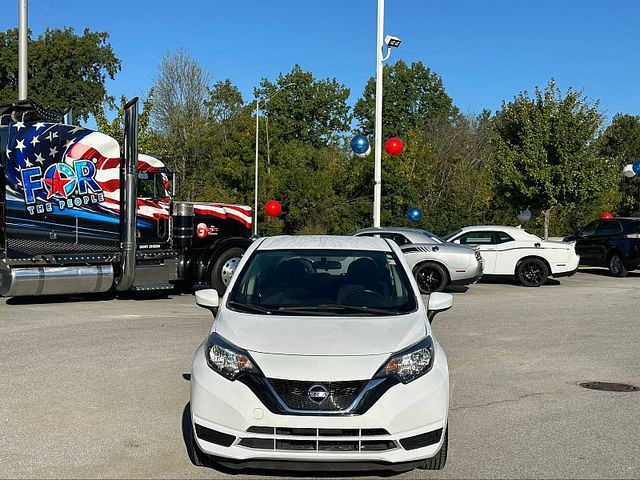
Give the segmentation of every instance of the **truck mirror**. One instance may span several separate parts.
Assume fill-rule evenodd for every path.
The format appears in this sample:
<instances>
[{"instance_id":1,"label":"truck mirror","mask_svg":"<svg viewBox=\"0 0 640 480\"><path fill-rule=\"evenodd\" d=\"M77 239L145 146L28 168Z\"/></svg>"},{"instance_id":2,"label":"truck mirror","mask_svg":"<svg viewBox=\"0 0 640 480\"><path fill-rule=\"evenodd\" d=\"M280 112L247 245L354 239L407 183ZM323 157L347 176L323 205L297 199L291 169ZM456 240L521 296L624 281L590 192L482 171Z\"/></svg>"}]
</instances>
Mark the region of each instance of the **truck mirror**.
<instances>
[{"instance_id":1,"label":"truck mirror","mask_svg":"<svg viewBox=\"0 0 640 480\"><path fill-rule=\"evenodd\" d=\"M195 291L196 304L201 307L205 308L209 310L215 315L219 306L219 299L218 292L214 289L206 289L202 290Z\"/></svg>"},{"instance_id":2,"label":"truck mirror","mask_svg":"<svg viewBox=\"0 0 640 480\"><path fill-rule=\"evenodd\" d=\"M176 174L174 173L172 173L171 187L172 191L171 193L172 197L175 197L176 193Z\"/></svg>"}]
</instances>

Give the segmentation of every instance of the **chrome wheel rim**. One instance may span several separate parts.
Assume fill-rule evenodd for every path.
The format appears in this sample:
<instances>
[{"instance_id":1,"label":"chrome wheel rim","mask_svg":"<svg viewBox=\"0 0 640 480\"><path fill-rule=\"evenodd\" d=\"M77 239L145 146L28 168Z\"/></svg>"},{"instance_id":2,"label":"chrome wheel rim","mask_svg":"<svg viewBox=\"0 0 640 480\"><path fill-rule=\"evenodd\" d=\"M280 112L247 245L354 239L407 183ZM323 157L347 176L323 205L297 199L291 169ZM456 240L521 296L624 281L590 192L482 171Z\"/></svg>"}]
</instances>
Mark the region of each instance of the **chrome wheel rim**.
<instances>
[{"instance_id":1,"label":"chrome wheel rim","mask_svg":"<svg viewBox=\"0 0 640 480\"><path fill-rule=\"evenodd\" d=\"M231 280L234 274L241 259L241 257L231 257L223 266L221 272L221 278L224 285L227 286Z\"/></svg>"}]
</instances>

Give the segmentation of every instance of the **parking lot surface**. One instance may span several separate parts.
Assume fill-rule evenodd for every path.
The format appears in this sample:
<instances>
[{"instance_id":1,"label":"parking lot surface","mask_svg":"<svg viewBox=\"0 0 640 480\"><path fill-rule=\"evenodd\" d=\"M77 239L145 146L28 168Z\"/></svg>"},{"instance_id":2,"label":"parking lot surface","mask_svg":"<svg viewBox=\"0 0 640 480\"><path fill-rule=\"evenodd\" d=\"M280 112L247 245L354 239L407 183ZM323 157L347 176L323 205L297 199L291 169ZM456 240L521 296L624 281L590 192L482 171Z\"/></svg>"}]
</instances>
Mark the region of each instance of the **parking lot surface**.
<instances>
[{"instance_id":1,"label":"parking lot surface","mask_svg":"<svg viewBox=\"0 0 640 480\"><path fill-rule=\"evenodd\" d=\"M590 381L622 382L640 386L640 273L624 278L610 278L603 269L583 269L573 277L550 282L539 288L526 288L507 283L482 283L454 291L454 308L436 317L433 331L448 355L451 381L449 456L445 470L432 472L413 470L394 478L640 478L640 392L617 393L586 390L577 384ZM195 305L192 294L165 298L137 297L119 300L106 296L75 299L0 299L0 430L0 477L109 477L234 478L225 472L194 467L188 458L183 432L189 397L189 374L193 354L208 332L212 316Z\"/></svg>"}]
</instances>

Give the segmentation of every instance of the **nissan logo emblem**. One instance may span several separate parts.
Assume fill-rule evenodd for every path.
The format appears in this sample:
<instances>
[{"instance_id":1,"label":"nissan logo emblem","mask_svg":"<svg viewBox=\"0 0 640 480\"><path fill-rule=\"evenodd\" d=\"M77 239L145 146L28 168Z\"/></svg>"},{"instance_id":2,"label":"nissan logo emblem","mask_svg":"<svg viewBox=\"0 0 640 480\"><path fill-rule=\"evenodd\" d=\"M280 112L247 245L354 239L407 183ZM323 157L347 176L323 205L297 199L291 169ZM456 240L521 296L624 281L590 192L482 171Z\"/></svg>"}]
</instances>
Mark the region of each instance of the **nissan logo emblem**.
<instances>
[{"instance_id":1,"label":"nissan logo emblem","mask_svg":"<svg viewBox=\"0 0 640 480\"><path fill-rule=\"evenodd\" d=\"M317 404L321 404L329 397L329 393L328 389L324 386L319 384L315 384L308 389L307 395L309 399L313 402Z\"/></svg>"}]
</instances>

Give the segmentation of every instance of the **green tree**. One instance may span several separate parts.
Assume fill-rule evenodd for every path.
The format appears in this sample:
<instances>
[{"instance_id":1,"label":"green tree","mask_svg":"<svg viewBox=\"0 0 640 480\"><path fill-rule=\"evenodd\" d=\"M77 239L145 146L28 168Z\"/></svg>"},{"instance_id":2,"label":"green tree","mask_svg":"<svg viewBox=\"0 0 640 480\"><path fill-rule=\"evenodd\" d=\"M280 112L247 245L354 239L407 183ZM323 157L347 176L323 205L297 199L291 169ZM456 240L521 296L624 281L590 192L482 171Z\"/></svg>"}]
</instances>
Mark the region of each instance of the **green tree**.
<instances>
[{"instance_id":1,"label":"green tree","mask_svg":"<svg viewBox=\"0 0 640 480\"><path fill-rule=\"evenodd\" d=\"M291 72L284 75L280 74L274 83L264 78L255 92L261 102L261 107L269 117L272 128L272 136L278 138L285 143L295 140L317 147L337 143L341 135L348 131L351 118L347 102L350 92L348 88L340 84L334 79L316 80L311 72L303 71L299 65L295 65Z\"/></svg>"},{"instance_id":2,"label":"green tree","mask_svg":"<svg viewBox=\"0 0 640 480\"><path fill-rule=\"evenodd\" d=\"M640 210L640 178L636 176L630 179L622 176L621 171L624 166L640 159L640 116L636 116L624 114L617 114L613 119L611 124L607 127L598 140L599 150L602 155L615 158L620 176L620 190L621 198L619 214L632 215L637 215Z\"/></svg>"},{"instance_id":3,"label":"green tree","mask_svg":"<svg viewBox=\"0 0 640 480\"><path fill-rule=\"evenodd\" d=\"M421 62L415 62L409 67L404 61L400 60L391 65L385 65L383 72L383 83L384 87L383 102L383 130L385 138L393 136L405 136L411 131L422 132L430 121L449 117L457 112L451 99L445 91L442 80L438 75L434 73ZM360 121L360 128L364 135L372 136L375 128L375 77L371 77L366 84L362 98L357 101L354 108L354 117Z\"/></svg>"},{"instance_id":4,"label":"green tree","mask_svg":"<svg viewBox=\"0 0 640 480\"><path fill-rule=\"evenodd\" d=\"M157 148L157 141L150 129L150 114L152 109L153 99L153 91L150 91L147 97L141 101L139 116L138 131L138 141L139 151L142 153L152 154ZM121 149L123 148L124 124L124 107L129 100L123 95L117 108L115 117L109 122L104 108L98 111L95 116L97 127L100 132L110 136L115 139L120 143Z\"/></svg>"},{"instance_id":5,"label":"green tree","mask_svg":"<svg viewBox=\"0 0 640 480\"><path fill-rule=\"evenodd\" d=\"M111 46L108 42L109 35L105 32L92 32L85 28L83 35L76 35L71 28L63 29L48 29L34 41L29 33L28 70L28 96L45 107L61 112L69 106L73 107L74 116L84 122L90 114L96 114L101 111L103 102L114 108L114 98L108 95L104 86L107 78L114 79L121 66L120 60L116 57ZM18 29L12 29L5 32L0 32L0 103L16 102L18 89Z\"/></svg>"},{"instance_id":6,"label":"green tree","mask_svg":"<svg viewBox=\"0 0 640 480\"><path fill-rule=\"evenodd\" d=\"M592 201L615 186L619 172L611 159L598 155L595 141L597 133L603 122L603 117L598 108L598 103L591 103L579 92L569 89L564 97L552 79L544 90L537 88L533 99L525 92L521 93L508 103L504 102L494 121L495 128L494 143L496 150L496 163L494 175L496 193L507 204L519 209L528 207L544 212L544 237L548 237L550 215L553 209L559 206L568 207Z\"/></svg>"}]
</instances>

